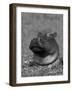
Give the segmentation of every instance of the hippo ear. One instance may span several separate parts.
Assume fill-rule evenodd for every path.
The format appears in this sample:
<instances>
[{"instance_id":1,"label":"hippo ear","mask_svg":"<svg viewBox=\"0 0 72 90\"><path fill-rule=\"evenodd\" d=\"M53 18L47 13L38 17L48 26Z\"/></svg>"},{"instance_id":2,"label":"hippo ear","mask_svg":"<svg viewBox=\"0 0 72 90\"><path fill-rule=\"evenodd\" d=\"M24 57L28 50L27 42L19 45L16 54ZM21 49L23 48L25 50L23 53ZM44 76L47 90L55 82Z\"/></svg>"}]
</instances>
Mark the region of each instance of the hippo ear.
<instances>
[{"instance_id":1,"label":"hippo ear","mask_svg":"<svg viewBox=\"0 0 72 90\"><path fill-rule=\"evenodd\" d=\"M54 32L53 35L53 37L56 37L57 36L57 32Z\"/></svg>"},{"instance_id":2,"label":"hippo ear","mask_svg":"<svg viewBox=\"0 0 72 90\"><path fill-rule=\"evenodd\" d=\"M42 33L40 32L39 31L37 37L43 36L42 35Z\"/></svg>"},{"instance_id":3,"label":"hippo ear","mask_svg":"<svg viewBox=\"0 0 72 90\"><path fill-rule=\"evenodd\" d=\"M54 38L57 36L57 32L53 32L55 33L51 33L50 36Z\"/></svg>"},{"instance_id":4,"label":"hippo ear","mask_svg":"<svg viewBox=\"0 0 72 90\"><path fill-rule=\"evenodd\" d=\"M57 32L53 32L55 33L47 33L47 37L55 38L57 36Z\"/></svg>"}]
</instances>

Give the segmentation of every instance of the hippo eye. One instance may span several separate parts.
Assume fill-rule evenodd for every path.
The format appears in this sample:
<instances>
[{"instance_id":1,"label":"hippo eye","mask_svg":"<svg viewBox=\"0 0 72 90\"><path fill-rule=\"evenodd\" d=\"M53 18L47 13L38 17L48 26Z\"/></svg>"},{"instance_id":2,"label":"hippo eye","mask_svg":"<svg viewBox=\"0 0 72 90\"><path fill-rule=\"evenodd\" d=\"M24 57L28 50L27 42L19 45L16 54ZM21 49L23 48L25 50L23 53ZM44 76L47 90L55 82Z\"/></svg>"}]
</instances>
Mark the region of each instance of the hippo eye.
<instances>
[{"instance_id":1,"label":"hippo eye","mask_svg":"<svg viewBox=\"0 0 72 90\"><path fill-rule=\"evenodd\" d=\"M38 39L39 43L41 40L40 36Z\"/></svg>"},{"instance_id":2,"label":"hippo eye","mask_svg":"<svg viewBox=\"0 0 72 90\"><path fill-rule=\"evenodd\" d=\"M47 33L47 37L51 36L49 35L51 34Z\"/></svg>"}]
</instances>

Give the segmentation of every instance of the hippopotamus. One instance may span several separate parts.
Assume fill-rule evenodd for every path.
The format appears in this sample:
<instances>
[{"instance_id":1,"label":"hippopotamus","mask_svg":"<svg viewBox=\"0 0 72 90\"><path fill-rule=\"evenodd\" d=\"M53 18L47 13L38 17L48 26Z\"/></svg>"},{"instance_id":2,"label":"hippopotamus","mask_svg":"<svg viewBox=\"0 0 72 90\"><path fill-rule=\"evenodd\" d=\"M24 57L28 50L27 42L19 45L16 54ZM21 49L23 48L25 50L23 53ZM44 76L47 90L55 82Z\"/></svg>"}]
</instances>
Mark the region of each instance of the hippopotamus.
<instances>
[{"instance_id":1,"label":"hippopotamus","mask_svg":"<svg viewBox=\"0 0 72 90\"><path fill-rule=\"evenodd\" d=\"M59 46L56 40L57 34L57 32L46 33L38 32L37 36L31 40L29 47L30 51L31 50L33 54L33 62L31 64L33 65L35 63L39 65L47 65L51 64L56 61L59 57Z\"/></svg>"}]
</instances>

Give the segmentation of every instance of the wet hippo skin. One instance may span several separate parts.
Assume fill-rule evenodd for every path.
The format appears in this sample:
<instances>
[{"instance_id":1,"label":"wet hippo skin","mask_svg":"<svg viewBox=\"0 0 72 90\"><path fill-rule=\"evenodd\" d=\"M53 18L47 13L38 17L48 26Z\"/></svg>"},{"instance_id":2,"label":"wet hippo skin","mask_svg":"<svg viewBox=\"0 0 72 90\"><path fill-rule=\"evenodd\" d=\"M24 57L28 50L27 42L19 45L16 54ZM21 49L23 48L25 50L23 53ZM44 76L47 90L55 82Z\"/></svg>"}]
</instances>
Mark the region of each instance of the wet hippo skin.
<instances>
[{"instance_id":1,"label":"wet hippo skin","mask_svg":"<svg viewBox=\"0 0 72 90\"><path fill-rule=\"evenodd\" d=\"M35 55L33 56L34 60L33 63L36 63L42 65L47 65L54 62L54 61L58 59L59 55L59 47L57 42L55 38L56 38L57 34L56 32L52 33L43 33L39 32L36 38L33 38L30 43L29 48L33 53Z\"/></svg>"}]
</instances>

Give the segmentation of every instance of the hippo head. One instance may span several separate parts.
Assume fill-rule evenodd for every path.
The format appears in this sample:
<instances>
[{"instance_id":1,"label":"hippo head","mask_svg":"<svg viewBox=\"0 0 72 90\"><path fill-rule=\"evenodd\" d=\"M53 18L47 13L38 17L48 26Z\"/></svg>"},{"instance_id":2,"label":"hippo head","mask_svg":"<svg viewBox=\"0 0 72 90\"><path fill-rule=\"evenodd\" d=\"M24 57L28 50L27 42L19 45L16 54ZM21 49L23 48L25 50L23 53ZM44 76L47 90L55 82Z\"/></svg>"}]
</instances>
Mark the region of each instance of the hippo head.
<instances>
[{"instance_id":1,"label":"hippo head","mask_svg":"<svg viewBox=\"0 0 72 90\"><path fill-rule=\"evenodd\" d=\"M44 58L45 57L49 55L50 53L51 47L53 43L54 41L55 43L55 38L57 35L57 33L56 32L52 33L44 33L38 32L37 37L32 39L30 43L29 48L33 53L39 56Z\"/></svg>"}]
</instances>

